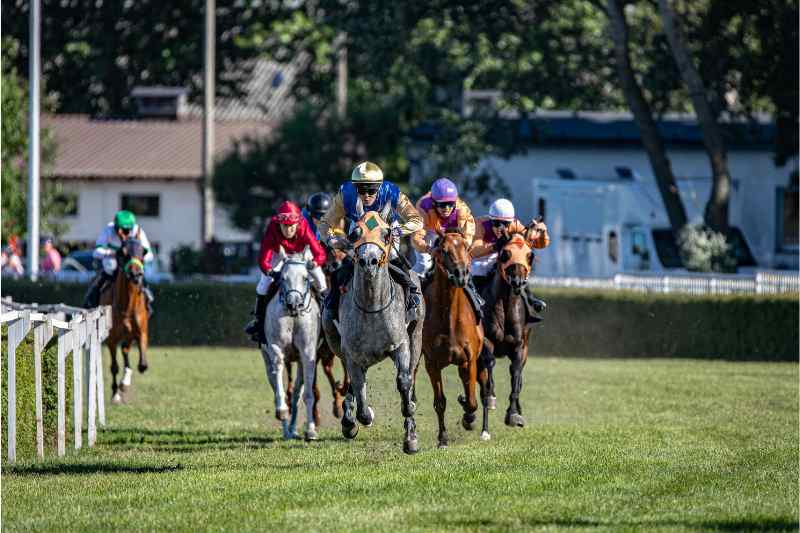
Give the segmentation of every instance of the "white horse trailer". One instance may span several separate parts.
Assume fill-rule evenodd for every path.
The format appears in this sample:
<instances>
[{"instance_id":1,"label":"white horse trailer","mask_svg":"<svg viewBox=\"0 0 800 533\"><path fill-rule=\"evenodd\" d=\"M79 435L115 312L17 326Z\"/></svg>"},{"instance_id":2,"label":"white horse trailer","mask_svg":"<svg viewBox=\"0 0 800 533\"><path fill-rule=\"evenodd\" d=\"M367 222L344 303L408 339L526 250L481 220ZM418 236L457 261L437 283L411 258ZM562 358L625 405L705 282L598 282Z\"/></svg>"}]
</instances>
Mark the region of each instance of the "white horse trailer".
<instances>
[{"instance_id":1,"label":"white horse trailer","mask_svg":"<svg viewBox=\"0 0 800 533\"><path fill-rule=\"evenodd\" d=\"M537 177L531 180L531 202L518 198L515 202L519 217L524 221L541 214L547 224L551 237L551 246L542 252L535 268L538 275L553 276L608 277L620 272L658 272L683 270L660 193L654 183L644 181L627 169L619 168L618 177L607 179L577 179L571 172L564 171L556 178ZM679 179L678 185L690 222L699 222L710 191L710 179ZM738 183L734 182L730 209L733 231L738 241L737 250L740 268L756 267L756 263L743 232L739 228L742 209Z\"/></svg>"}]
</instances>

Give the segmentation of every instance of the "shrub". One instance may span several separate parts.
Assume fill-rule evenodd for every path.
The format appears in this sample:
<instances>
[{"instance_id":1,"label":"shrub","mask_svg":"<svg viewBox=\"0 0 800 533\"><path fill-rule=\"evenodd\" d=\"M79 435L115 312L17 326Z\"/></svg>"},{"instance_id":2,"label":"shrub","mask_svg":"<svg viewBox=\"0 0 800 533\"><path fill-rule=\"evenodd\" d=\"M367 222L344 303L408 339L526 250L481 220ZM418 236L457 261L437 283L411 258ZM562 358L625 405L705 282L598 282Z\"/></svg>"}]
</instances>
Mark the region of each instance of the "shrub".
<instances>
[{"instance_id":1,"label":"shrub","mask_svg":"<svg viewBox=\"0 0 800 533\"><path fill-rule=\"evenodd\" d=\"M724 234L715 231L701 224L693 225L688 224L681 229L678 240L682 260L686 268L691 271L706 272L735 272L737 264L736 257L732 246L728 243Z\"/></svg>"}]
</instances>

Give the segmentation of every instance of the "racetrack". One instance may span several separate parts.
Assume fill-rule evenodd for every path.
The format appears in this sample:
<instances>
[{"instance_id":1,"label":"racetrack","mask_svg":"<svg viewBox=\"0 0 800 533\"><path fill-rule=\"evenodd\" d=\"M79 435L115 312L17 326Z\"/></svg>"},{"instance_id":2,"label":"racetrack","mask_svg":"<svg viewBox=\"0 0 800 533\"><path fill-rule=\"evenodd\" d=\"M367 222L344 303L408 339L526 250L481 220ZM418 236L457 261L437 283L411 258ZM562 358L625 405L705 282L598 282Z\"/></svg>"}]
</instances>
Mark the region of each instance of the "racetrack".
<instances>
[{"instance_id":1,"label":"racetrack","mask_svg":"<svg viewBox=\"0 0 800 533\"><path fill-rule=\"evenodd\" d=\"M521 404L529 426L521 430L502 426L509 388L507 360L497 361L498 410L491 414L492 441L480 443L477 433L461 429L456 398L460 385L454 367L446 371L450 449L436 450L436 420L428 377L422 365L418 377L420 454L408 457L401 452L402 422L391 362L385 361L368 373L369 396L377 415L374 427L361 430L355 442L345 442L330 412L330 392L323 386L321 443L282 442L260 355L256 350L229 349L159 348L150 351L151 370L146 376L136 375L129 406L109 407L108 428L99 433L97 447L41 464L25 463L3 468L2 523L4 530L169 529L173 530L312 529L339 530L576 528L697 530L796 530L798 518L798 364L790 363L737 363L685 360L619 360L530 358L526 370Z\"/></svg>"}]
</instances>

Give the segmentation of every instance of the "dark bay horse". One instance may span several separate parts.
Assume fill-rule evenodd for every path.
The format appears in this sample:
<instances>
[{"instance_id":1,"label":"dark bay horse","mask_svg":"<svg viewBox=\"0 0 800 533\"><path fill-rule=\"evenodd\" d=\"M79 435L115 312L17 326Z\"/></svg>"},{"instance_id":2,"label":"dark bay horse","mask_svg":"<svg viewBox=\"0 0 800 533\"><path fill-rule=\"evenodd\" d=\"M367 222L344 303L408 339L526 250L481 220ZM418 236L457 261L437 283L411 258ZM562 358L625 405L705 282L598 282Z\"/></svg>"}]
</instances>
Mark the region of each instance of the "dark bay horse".
<instances>
[{"instance_id":1,"label":"dark bay horse","mask_svg":"<svg viewBox=\"0 0 800 533\"><path fill-rule=\"evenodd\" d=\"M483 424L481 438L485 440L490 438L488 427L489 396L494 392L493 368L497 357L508 356L510 363L511 389L508 409L505 416L505 424L514 427L522 427L525 423L519 401L522 384L522 373L528 357L528 343L530 327L525 324L525 306L522 293L526 288L534 256L523 235L515 234L503 247L497 258L497 266L494 275L482 293L485 301L484 312L484 344L478 364L479 379L483 406Z\"/></svg>"},{"instance_id":2,"label":"dark bay horse","mask_svg":"<svg viewBox=\"0 0 800 533\"><path fill-rule=\"evenodd\" d=\"M433 249L434 267L431 284L426 288L424 295L427 308L436 311L426 314L422 334L422 350L434 393L434 407L439 421L438 446L442 448L447 447L448 438L444 420L446 405L442 370L449 365L456 365L465 393L457 398L464 411L462 422L464 429L471 430L475 427L477 404L476 396L477 362L484 341L483 329L477 319L464 288L469 280L470 257L467 244L461 231L444 233Z\"/></svg>"},{"instance_id":3,"label":"dark bay horse","mask_svg":"<svg viewBox=\"0 0 800 533\"><path fill-rule=\"evenodd\" d=\"M342 416L342 404L344 396L347 392L350 382L344 363L341 363L343 374L342 382L335 379L334 366L337 358L329 346L325 336L321 335L320 345L317 351L317 360L321 365L330 386L333 399L332 406L333 416L338 419ZM332 284L330 278L341 268L344 258L348 255L344 251L325 246L326 254L326 262L323 268L326 275L328 287ZM316 378L313 387L315 400L313 412L316 426L320 426L318 404L321 397L318 382ZM292 371L292 366L287 364L287 397L286 401L290 408L293 404L292 399L293 388ZM290 363L300 362L295 355L289 359Z\"/></svg>"},{"instance_id":4,"label":"dark bay horse","mask_svg":"<svg viewBox=\"0 0 800 533\"><path fill-rule=\"evenodd\" d=\"M138 370L143 373L148 369L146 354L148 343L148 315L145 295L143 290L144 278L144 259L145 251L140 241L132 238L125 241L117 254L118 269L112 286L101 295L99 304L112 306L112 327L106 340L111 356L112 394L112 403L118 404L123 402L125 394L132 383L133 370L130 368L129 353L132 343L136 342L139 352ZM117 357L117 345L121 346L125 366L122 380L118 386L117 379L118 366Z\"/></svg>"}]
</instances>

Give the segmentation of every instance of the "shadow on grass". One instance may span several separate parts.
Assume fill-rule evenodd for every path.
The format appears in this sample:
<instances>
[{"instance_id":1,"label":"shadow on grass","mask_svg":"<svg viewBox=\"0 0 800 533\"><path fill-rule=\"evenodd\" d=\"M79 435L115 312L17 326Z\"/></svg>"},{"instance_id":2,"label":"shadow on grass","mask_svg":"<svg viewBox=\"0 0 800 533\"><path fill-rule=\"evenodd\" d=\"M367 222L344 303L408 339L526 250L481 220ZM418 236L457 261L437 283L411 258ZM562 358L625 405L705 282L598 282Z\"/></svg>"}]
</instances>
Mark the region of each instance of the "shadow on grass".
<instances>
[{"instance_id":1,"label":"shadow on grass","mask_svg":"<svg viewBox=\"0 0 800 533\"><path fill-rule=\"evenodd\" d=\"M599 521L576 518L569 520L549 520L523 519L524 525L532 527L595 527L618 528L640 528L645 529L657 527L679 527L691 529L738 532L751 531L769 531L773 532L782 531L798 531L798 521L793 521L789 519L773 519L769 518L748 520L726 520L701 522L668 520L662 521L625 521L621 522L607 521ZM501 528L510 526L509 522L484 518L477 518L473 519L465 518L466 519L447 520L448 526L459 526L469 528Z\"/></svg>"},{"instance_id":2,"label":"shadow on grass","mask_svg":"<svg viewBox=\"0 0 800 533\"><path fill-rule=\"evenodd\" d=\"M164 465L160 466L142 465L130 465L115 463L53 463L49 464L17 465L4 466L3 473L22 476L33 475L76 475L114 473L146 474L151 473L171 473L182 469L182 465Z\"/></svg>"},{"instance_id":3,"label":"shadow on grass","mask_svg":"<svg viewBox=\"0 0 800 533\"><path fill-rule=\"evenodd\" d=\"M122 449L139 449L144 448L155 451L174 453L188 453L205 450L213 450L266 447L283 440L275 437L267 437L261 433L247 432L227 433L204 430L188 430L170 429L160 430L137 428L109 428L98 434L98 445Z\"/></svg>"}]
</instances>

